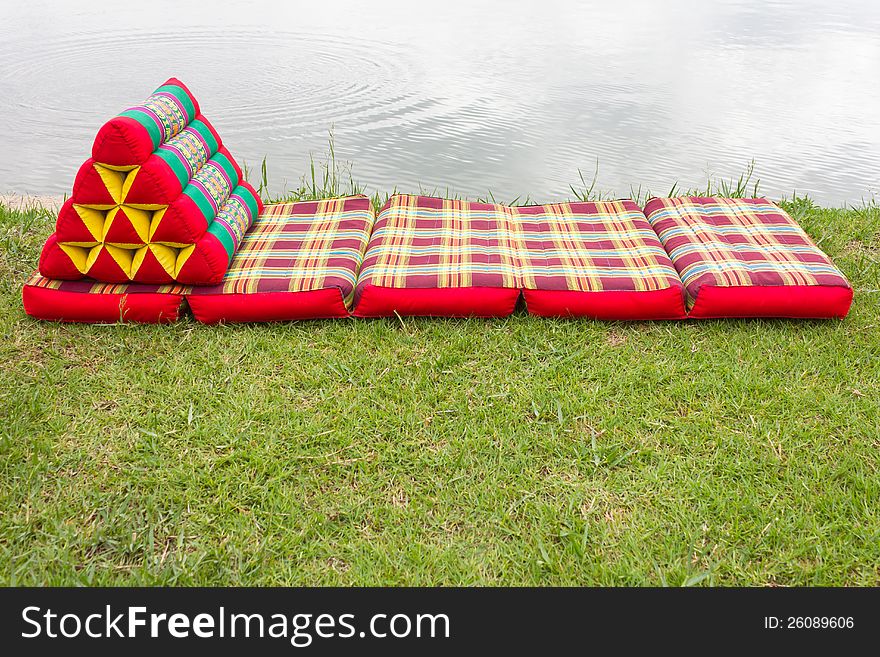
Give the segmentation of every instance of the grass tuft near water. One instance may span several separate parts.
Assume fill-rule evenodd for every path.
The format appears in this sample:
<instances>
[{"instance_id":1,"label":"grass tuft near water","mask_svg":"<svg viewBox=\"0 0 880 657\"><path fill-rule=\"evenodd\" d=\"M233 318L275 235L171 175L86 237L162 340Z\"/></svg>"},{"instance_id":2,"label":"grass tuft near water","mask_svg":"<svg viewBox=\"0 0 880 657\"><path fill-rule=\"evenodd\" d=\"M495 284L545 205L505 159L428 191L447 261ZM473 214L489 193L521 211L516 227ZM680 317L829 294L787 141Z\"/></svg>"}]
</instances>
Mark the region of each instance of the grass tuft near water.
<instances>
[{"instance_id":1,"label":"grass tuft near water","mask_svg":"<svg viewBox=\"0 0 880 657\"><path fill-rule=\"evenodd\" d=\"M370 584L879 585L880 577L880 210L875 205L827 210L795 196L784 204L840 266L857 289L852 314L844 322L764 321L613 323L537 319L522 313L503 320L397 319L206 327L188 319L171 326L84 326L40 323L23 315L20 293L55 218L40 207L0 212L0 584ZM316 167L287 198L299 199L359 191L333 161Z\"/></svg>"}]
</instances>

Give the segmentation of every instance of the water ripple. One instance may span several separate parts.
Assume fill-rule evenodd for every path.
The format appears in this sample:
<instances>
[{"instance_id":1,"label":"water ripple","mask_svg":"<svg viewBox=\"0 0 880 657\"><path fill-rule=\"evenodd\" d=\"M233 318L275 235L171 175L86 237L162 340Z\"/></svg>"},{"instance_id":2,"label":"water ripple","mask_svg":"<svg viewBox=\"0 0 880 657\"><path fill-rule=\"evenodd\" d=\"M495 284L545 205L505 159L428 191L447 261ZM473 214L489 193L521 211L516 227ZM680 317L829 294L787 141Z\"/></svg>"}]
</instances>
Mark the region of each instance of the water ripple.
<instances>
[{"instance_id":1,"label":"water ripple","mask_svg":"<svg viewBox=\"0 0 880 657\"><path fill-rule=\"evenodd\" d=\"M0 28L0 114L6 120L0 164L0 190L65 193L100 124L172 74L188 82L234 154L251 165L266 156L277 185L296 180L307 164L308 152L324 152L328 128L334 126L339 156L355 161L355 177L378 189L440 188L470 195L565 197L580 168L590 177L599 160L599 187L622 194L639 183L663 193L674 183L700 185L708 174L735 178L754 157L767 194L809 191L825 203L858 198L880 186L880 115L876 111L880 90L866 82L880 63L880 43L874 14L862 21L848 9L804 14L790 1L735 0L721 8L657 10L652 3L635 1L632 10L616 11L596 2L577 3L562 22L548 0L548 10L523 16L474 5L470 22L456 19L458 8L416 28L417 14L387 9L370 30L357 20L334 25L304 16L302 22L230 27L196 24L167 28L161 24L131 29L118 24L100 29L91 8L47 13L48 29L37 20ZM342 0L324 0L347 18ZM834 3L811 0L817 8Z\"/></svg>"}]
</instances>

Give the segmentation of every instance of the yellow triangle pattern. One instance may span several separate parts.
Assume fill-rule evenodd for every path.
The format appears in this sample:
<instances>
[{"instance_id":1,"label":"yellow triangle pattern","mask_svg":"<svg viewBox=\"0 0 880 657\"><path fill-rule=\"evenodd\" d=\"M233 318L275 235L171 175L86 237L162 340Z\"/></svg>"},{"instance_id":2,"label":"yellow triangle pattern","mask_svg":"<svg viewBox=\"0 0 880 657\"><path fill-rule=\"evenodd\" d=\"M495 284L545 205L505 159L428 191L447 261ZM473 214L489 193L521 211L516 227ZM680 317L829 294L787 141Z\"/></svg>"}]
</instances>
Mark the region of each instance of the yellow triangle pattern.
<instances>
[{"instance_id":1,"label":"yellow triangle pattern","mask_svg":"<svg viewBox=\"0 0 880 657\"><path fill-rule=\"evenodd\" d=\"M86 276L104 248L130 279L134 278L149 251L172 278L176 278L181 269L195 250L195 245L182 243L151 242L168 205L158 204L138 204L126 203L126 198L141 166L117 166L95 163L94 168L107 190L114 204L74 204L74 208L93 239L89 241L59 243L60 248L66 253L80 273ZM140 243L126 243L106 241L115 221L128 221L139 239Z\"/></svg>"},{"instance_id":2,"label":"yellow triangle pattern","mask_svg":"<svg viewBox=\"0 0 880 657\"><path fill-rule=\"evenodd\" d=\"M181 269L195 248L195 245L189 245L183 249L176 248L162 243L150 243L133 251L133 257L131 265L131 277L136 273L144 261L148 252L151 252L155 259L172 278L176 278L179 274Z\"/></svg>"},{"instance_id":3,"label":"yellow triangle pattern","mask_svg":"<svg viewBox=\"0 0 880 657\"><path fill-rule=\"evenodd\" d=\"M66 253L80 273L85 275L94 261L89 262L89 255L90 249L86 247L67 244L65 243L59 243L60 248Z\"/></svg>"},{"instance_id":4,"label":"yellow triangle pattern","mask_svg":"<svg viewBox=\"0 0 880 657\"><path fill-rule=\"evenodd\" d=\"M130 249L122 248L105 243L104 247L124 272L131 278L132 272L133 251Z\"/></svg>"},{"instance_id":5,"label":"yellow triangle pattern","mask_svg":"<svg viewBox=\"0 0 880 657\"><path fill-rule=\"evenodd\" d=\"M99 210L75 204L74 208L88 230L90 234L94 237L95 243L103 240L105 217L105 213Z\"/></svg>"},{"instance_id":6,"label":"yellow triangle pattern","mask_svg":"<svg viewBox=\"0 0 880 657\"><path fill-rule=\"evenodd\" d=\"M139 166L125 167L113 167L96 163L94 167L115 203L120 204L123 202L140 168Z\"/></svg>"}]
</instances>

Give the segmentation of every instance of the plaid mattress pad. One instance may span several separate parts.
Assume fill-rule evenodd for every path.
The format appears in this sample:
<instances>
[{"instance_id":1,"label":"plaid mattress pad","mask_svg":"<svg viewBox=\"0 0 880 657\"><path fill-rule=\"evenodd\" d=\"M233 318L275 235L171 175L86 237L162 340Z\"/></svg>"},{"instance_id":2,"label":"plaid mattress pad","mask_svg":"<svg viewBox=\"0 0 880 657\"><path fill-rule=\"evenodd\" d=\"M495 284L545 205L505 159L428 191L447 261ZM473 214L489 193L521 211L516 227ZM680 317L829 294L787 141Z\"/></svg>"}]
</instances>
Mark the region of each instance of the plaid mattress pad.
<instances>
[{"instance_id":1,"label":"plaid mattress pad","mask_svg":"<svg viewBox=\"0 0 880 657\"><path fill-rule=\"evenodd\" d=\"M646 291L682 286L676 271L644 214L632 200L548 204L518 207L409 195L393 196L378 215L358 282L358 291L369 285L397 288L493 287L550 290L597 291L621 290Z\"/></svg>"},{"instance_id":2,"label":"plaid mattress pad","mask_svg":"<svg viewBox=\"0 0 880 657\"><path fill-rule=\"evenodd\" d=\"M761 286L831 286L850 287L846 278L794 220L783 210L769 200L760 198L744 199L689 197L651 199L645 207L647 217L667 251L684 284L689 300L694 302L702 286L732 287Z\"/></svg>"},{"instance_id":3,"label":"plaid mattress pad","mask_svg":"<svg viewBox=\"0 0 880 657\"><path fill-rule=\"evenodd\" d=\"M343 198L267 205L243 240L222 282L218 285L193 287L189 295L250 294L269 292L301 292L333 287L339 287L346 304L350 304L354 293L356 278L373 222L373 214L369 199L363 195Z\"/></svg>"}]
</instances>

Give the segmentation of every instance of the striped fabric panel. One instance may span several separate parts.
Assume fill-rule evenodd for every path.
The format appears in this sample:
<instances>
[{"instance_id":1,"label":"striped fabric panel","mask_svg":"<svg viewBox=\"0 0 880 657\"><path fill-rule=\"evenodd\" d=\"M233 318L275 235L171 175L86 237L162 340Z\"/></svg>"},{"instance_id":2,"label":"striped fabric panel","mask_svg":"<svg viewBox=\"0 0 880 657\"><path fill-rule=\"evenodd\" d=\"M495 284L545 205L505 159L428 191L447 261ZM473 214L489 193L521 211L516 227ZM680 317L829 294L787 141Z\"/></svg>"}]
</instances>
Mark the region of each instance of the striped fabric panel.
<instances>
[{"instance_id":1,"label":"striped fabric panel","mask_svg":"<svg viewBox=\"0 0 880 657\"><path fill-rule=\"evenodd\" d=\"M222 152L218 152L200 168L184 189L182 195L190 196L202 211L205 216L211 218L215 216L232 191L239 183L237 172L228 157Z\"/></svg>"},{"instance_id":2,"label":"striped fabric panel","mask_svg":"<svg viewBox=\"0 0 880 657\"><path fill-rule=\"evenodd\" d=\"M359 290L368 285L399 288L490 287L585 291L626 290L643 291L682 287L674 268L639 207L631 201L556 204L519 207L402 195L392 197L379 214L359 280Z\"/></svg>"},{"instance_id":3,"label":"striped fabric panel","mask_svg":"<svg viewBox=\"0 0 880 657\"><path fill-rule=\"evenodd\" d=\"M517 287L519 279L517 250L507 230L508 218L502 206L406 195L394 195L378 215L359 280L359 287L369 284L387 287Z\"/></svg>"},{"instance_id":4,"label":"striped fabric panel","mask_svg":"<svg viewBox=\"0 0 880 657\"><path fill-rule=\"evenodd\" d=\"M250 294L266 292L303 292L338 286L346 303L351 304L357 276L373 222L373 215L369 199L363 196L316 201L268 205L244 238L222 283L216 286L194 287L191 294Z\"/></svg>"},{"instance_id":5,"label":"striped fabric panel","mask_svg":"<svg viewBox=\"0 0 880 657\"><path fill-rule=\"evenodd\" d=\"M203 121L196 119L179 133L159 147L155 154L167 163L181 184L181 188L185 187L187 183L217 151L220 145L212 132Z\"/></svg>"},{"instance_id":6,"label":"striped fabric panel","mask_svg":"<svg viewBox=\"0 0 880 657\"><path fill-rule=\"evenodd\" d=\"M685 285L689 298L694 301L702 285L726 287L739 286L802 286L821 285L850 287L848 281L796 222L780 208L767 199L740 199L689 197L651 199L645 209L649 220L670 256Z\"/></svg>"},{"instance_id":7,"label":"striped fabric panel","mask_svg":"<svg viewBox=\"0 0 880 657\"><path fill-rule=\"evenodd\" d=\"M65 281L46 278L35 272L24 285L86 294L166 294L181 295L188 294L192 289L188 286L177 284L156 285L133 283L105 283L87 279L71 281Z\"/></svg>"},{"instance_id":8,"label":"striped fabric panel","mask_svg":"<svg viewBox=\"0 0 880 657\"><path fill-rule=\"evenodd\" d=\"M208 232L216 236L226 250L230 264L234 254L258 214L258 202L253 188L249 184L245 183L235 188L208 228Z\"/></svg>"},{"instance_id":9,"label":"striped fabric panel","mask_svg":"<svg viewBox=\"0 0 880 657\"><path fill-rule=\"evenodd\" d=\"M198 106L195 100L178 81L171 79L157 89L140 105L129 108L122 112L119 116L133 118L142 124L148 131L153 141L154 148L169 140L182 131L198 114Z\"/></svg>"},{"instance_id":10,"label":"striped fabric panel","mask_svg":"<svg viewBox=\"0 0 880 657\"><path fill-rule=\"evenodd\" d=\"M526 237L525 247L521 252L521 286L525 289L587 291L653 291L672 287L681 288L681 283L671 261L638 205L630 200L555 204L520 209L513 217Z\"/></svg>"}]
</instances>

